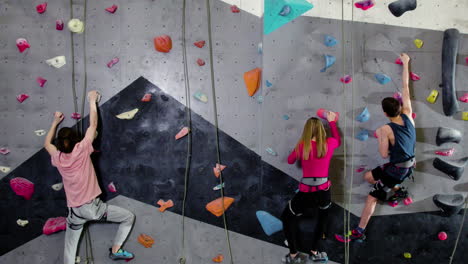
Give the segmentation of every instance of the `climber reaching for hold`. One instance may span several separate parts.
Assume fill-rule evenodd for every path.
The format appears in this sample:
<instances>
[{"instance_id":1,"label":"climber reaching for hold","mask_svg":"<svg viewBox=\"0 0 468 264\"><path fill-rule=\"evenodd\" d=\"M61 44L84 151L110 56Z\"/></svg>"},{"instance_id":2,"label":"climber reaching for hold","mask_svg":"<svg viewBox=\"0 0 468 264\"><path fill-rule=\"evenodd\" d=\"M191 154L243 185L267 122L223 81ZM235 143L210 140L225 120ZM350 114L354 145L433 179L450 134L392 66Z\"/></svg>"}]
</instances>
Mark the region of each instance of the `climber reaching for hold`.
<instances>
[{"instance_id":1,"label":"climber reaching for hold","mask_svg":"<svg viewBox=\"0 0 468 264\"><path fill-rule=\"evenodd\" d=\"M110 250L109 257L114 260L118 260L123 259L127 260L132 259L134 255L122 249L121 246L127 238L132 228L135 218L134 214L127 210L113 205L109 205L99 199L101 192L96 175L95 170L90 157L94 150L92 144L95 136L98 123L97 104L99 93L96 91L90 91L88 95L90 106L89 116L90 124L83 139L81 139L79 135L73 128L65 127L61 128L58 133L57 138L54 140L57 127L64 120L64 115L60 112L55 112L54 119L45 140L44 147L51 156L51 161L53 166L57 167L62 177L64 187L67 200L68 213L64 252L64 264L74 264L79 240L85 223L89 221L105 221L121 223L114 240L114 244ZM55 145L51 142L55 140Z\"/></svg>"}]
</instances>

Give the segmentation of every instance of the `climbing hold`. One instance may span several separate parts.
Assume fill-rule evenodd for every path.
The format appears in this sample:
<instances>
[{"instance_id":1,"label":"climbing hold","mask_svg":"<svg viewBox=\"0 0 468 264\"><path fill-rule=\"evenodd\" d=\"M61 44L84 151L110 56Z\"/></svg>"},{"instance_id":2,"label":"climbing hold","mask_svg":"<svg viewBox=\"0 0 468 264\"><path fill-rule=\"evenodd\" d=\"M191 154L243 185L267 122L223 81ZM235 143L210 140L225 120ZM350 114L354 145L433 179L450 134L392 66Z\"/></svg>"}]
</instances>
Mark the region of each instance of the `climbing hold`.
<instances>
[{"instance_id":1,"label":"climbing hold","mask_svg":"<svg viewBox=\"0 0 468 264\"><path fill-rule=\"evenodd\" d=\"M47 2L43 2L45 3L42 3L36 6L36 9L37 13L41 14L45 12L47 8Z\"/></svg>"},{"instance_id":2,"label":"climbing hold","mask_svg":"<svg viewBox=\"0 0 468 264\"><path fill-rule=\"evenodd\" d=\"M435 151L436 156L437 155L444 156L452 156L455 150L454 148L450 148L452 149L443 150L439 150Z\"/></svg>"},{"instance_id":3,"label":"climbing hold","mask_svg":"<svg viewBox=\"0 0 468 264\"><path fill-rule=\"evenodd\" d=\"M291 118L289 116L285 114L284 116L283 114L283 118L284 120L288 120Z\"/></svg>"},{"instance_id":4,"label":"climbing hold","mask_svg":"<svg viewBox=\"0 0 468 264\"><path fill-rule=\"evenodd\" d=\"M240 11L240 10L236 5L232 5L230 8L232 13L239 13Z\"/></svg>"},{"instance_id":5,"label":"climbing hold","mask_svg":"<svg viewBox=\"0 0 468 264\"><path fill-rule=\"evenodd\" d=\"M399 57L395 60L395 64L402 65L403 65L403 63L400 57Z\"/></svg>"},{"instance_id":6,"label":"climbing hold","mask_svg":"<svg viewBox=\"0 0 468 264\"><path fill-rule=\"evenodd\" d=\"M357 2L354 4L356 8L359 8L363 10L364 11L365 11L371 8L375 5L375 0L365 0L363 1Z\"/></svg>"},{"instance_id":7,"label":"climbing hold","mask_svg":"<svg viewBox=\"0 0 468 264\"><path fill-rule=\"evenodd\" d=\"M438 96L438 91L436 90L432 90L428 97L426 99L428 102L434 104Z\"/></svg>"},{"instance_id":8,"label":"climbing hold","mask_svg":"<svg viewBox=\"0 0 468 264\"><path fill-rule=\"evenodd\" d=\"M407 206L413 203L413 201L411 197L409 196L403 200L403 203Z\"/></svg>"},{"instance_id":9,"label":"climbing hold","mask_svg":"<svg viewBox=\"0 0 468 264\"><path fill-rule=\"evenodd\" d=\"M291 12L291 6L289 5L284 5L281 10L279 14L281 16L288 16Z\"/></svg>"},{"instance_id":10,"label":"climbing hold","mask_svg":"<svg viewBox=\"0 0 468 264\"><path fill-rule=\"evenodd\" d=\"M56 30L61 31L62 31L64 27L64 23L63 20L56 20Z\"/></svg>"},{"instance_id":11,"label":"climbing hold","mask_svg":"<svg viewBox=\"0 0 468 264\"><path fill-rule=\"evenodd\" d=\"M223 197L225 198L221 197L212 201L206 205L206 209L214 215L218 217L222 215L223 215L224 211L227 210L234 201L236 199L229 197L225 196Z\"/></svg>"},{"instance_id":12,"label":"climbing hold","mask_svg":"<svg viewBox=\"0 0 468 264\"><path fill-rule=\"evenodd\" d=\"M461 102L468 103L468 93L465 93L464 95L459 98L459 99Z\"/></svg>"},{"instance_id":13,"label":"climbing hold","mask_svg":"<svg viewBox=\"0 0 468 264\"><path fill-rule=\"evenodd\" d=\"M462 120L467 121L468 121L468 112L462 112Z\"/></svg>"},{"instance_id":14,"label":"climbing hold","mask_svg":"<svg viewBox=\"0 0 468 264\"><path fill-rule=\"evenodd\" d=\"M456 113L459 109L459 105L456 96L456 70L457 56L460 38L460 32L456 29L449 29L444 32L443 46L442 49L442 100L443 108L445 116L451 116Z\"/></svg>"},{"instance_id":15,"label":"climbing hold","mask_svg":"<svg viewBox=\"0 0 468 264\"><path fill-rule=\"evenodd\" d=\"M116 116L119 119L124 119L128 120L133 119L135 115L139 110L140 109L136 108L130 111L124 112Z\"/></svg>"},{"instance_id":16,"label":"climbing hold","mask_svg":"<svg viewBox=\"0 0 468 264\"><path fill-rule=\"evenodd\" d=\"M216 263L220 263L224 260L224 256L222 254L218 254L217 256L212 259L212 261Z\"/></svg>"},{"instance_id":17,"label":"climbing hold","mask_svg":"<svg viewBox=\"0 0 468 264\"><path fill-rule=\"evenodd\" d=\"M161 199L156 203L159 205L160 205L159 210L160 212L164 212L165 210L174 206L174 204L172 200L170 199L166 201L165 201Z\"/></svg>"},{"instance_id":18,"label":"climbing hold","mask_svg":"<svg viewBox=\"0 0 468 264\"><path fill-rule=\"evenodd\" d=\"M390 11L395 17L399 17L405 13L405 12L415 10L417 6L417 0L399 0L389 4L388 7Z\"/></svg>"},{"instance_id":19,"label":"climbing hold","mask_svg":"<svg viewBox=\"0 0 468 264\"><path fill-rule=\"evenodd\" d=\"M374 131L373 136L376 138L378 138L377 131Z\"/></svg>"},{"instance_id":20,"label":"climbing hold","mask_svg":"<svg viewBox=\"0 0 468 264\"><path fill-rule=\"evenodd\" d=\"M410 77L412 81L417 81L421 79L420 76L412 72L410 72Z\"/></svg>"},{"instance_id":21,"label":"climbing hold","mask_svg":"<svg viewBox=\"0 0 468 264\"><path fill-rule=\"evenodd\" d=\"M436 143L438 147L444 143L452 142L456 143L460 143L462 136L461 132L459 130L448 128L443 127L439 127L437 132L436 139Z\"/></svg>"},{"instance_id":22,"label":"climbing hold","mask_svg":"<svg viewBox=\"0 0 468 264\"><path fill-rule=\"evenodd\" d=\"M145 234L140 234L137 239L139 243L145 247L146 248L151 248L154 243L154 239L150 236Z\"/></svg>"},{"instance_id":23,"label":"climbing hold","mask_svg":"<svg viewBox=\"0 0 468 264\"><path fill-rule=\"evenodd\" d=\"M317 116L323 119L327 119L327 116L330 111L331 113L331 111L323 109L324 108L319 108L316 113ZM335 120L334 120L336 123L339 119L340 113L338 112L334 112L336 116L335 115Z\"/></svg>"},{"instance_id":24,"label":"climbing hold","mask_svg":"<svg viewBox=\"0 0 468 264\"><path fill-rule=\"evenodd\" d=\"M448 237L447 233L442 231L443 232L439 232L438 235L438 239L442 241L446 240Z\"/></svg>"},{"instance_id":25,"label":"climbing hold","mask_svg":"<svg viewBox=\"0 0 468 264\"><path fill-rule=\"evenodd\" d=\"M346 75L342 77L341 76L340 80L342 83L347 84L352 82L352 77L350 75Z\"/></svg>"},{"instance_id":26,"label":"climbing hold","mask_svg":"<svg viewBox=\"0 0 468 264\"><path fill-rule=\"evenodd\" d=\"M413 258L412 257L411 253L407 252L406 252L403 254L404 258L409 259Z\"/></svg>"},{"instance_id":27,"label":"climbing hold","mask_svg":"<svg viewBox=\"0 0 468 264\"><path fill-rule=\"evenodd\" d=\"M0 147L0 154L6 155L10 153L10 150L6 148L2 147L1 149Z\"/></svg>"},{"instance_id":28,"label":"climbing hold","mask_svg":"<svg viewBox=\"0 0 468 264\"><path fill-rule=\"evenodd\" d=\"M163 101L167 102L169 99L169 97L163 94L160 96Z\"/></svg>"},{"instance_id":29,"label":"climbing hold","mask_svg":"<svg viewBox=\"0 0 468 264\"><path fill-rule=\"evenodd\" d=\"M468 157L456 162L452 162L444 161L439 158L435 158L433 162L433 166L437 169L446 174L454 180L457 181L463 176L464 168L468 162Z\"/></svg>"},{"instance_id":30,"label":"climbing hold","mask_svg":"<svg viewBox=\"0 0 468 264\"><path fill-rule=\"evenodd\" d=\"M328 47L332 47L336 45L339 42L334 37L329 35L325 35L324 40L324 45Z\"/></svg>"},{"instance_id":31,"label":"climbing hold","mask_svg":"<svg viewBox=\"0 0 468 264\"><path fill-rule=\"evenodd\" d=\"M361 113L356 117L356 120L363 123L368 121L370 118L370 113L367 107L365 107Z\"/></svg>"},{"instance_id":32,"label":"climbing hold","mask_svg":"<svg viewBox=\"0 0 468 264\"><path fill-rule=\"evenodd\" d=\"M204 103L207 103L208 102L208 98L205 94L200 91L196 91L198 92L195 92L193 96L194 96L194 98Z\"/></svg>"},{"instance_id":33,"label":"climbing hold","mask_svg":"<svg viewBox=\"0 0 468 264\"><path fill-rule=\"evenodd\" d=\"M38 136L44 136L46 133L47 132L43 129L38 129L40 130L35 130L34 133Z\"/></svg>"},{"instance_id":34,"label":"climbing hold","mask_svg":"<svg viewBox=\"0 0 468 264\"><path fill-rule=\"evenodd\" d=\"M264 100L264 97L260 95L257 97L257 102L260 104L262 104Z\"/></svg>"},{"instance_id":35,"label":"climbing hold","mask_svg":"<svg viewBox=\"0 0 468 264\"><path fill-rule=\"evenodd\" d=\"M7 173L11 171L11 168L9 167L4 166L0 166L0 171L6 174Z\"/></svg>"},{"instance_id":36,"label":"climbing hold","mask_svg":"<svg viewBox=\"0 0 468 264\"><path fill-rule=\"evenodd\" d=\"M396 201L389 201L388 204L392 207L397 207L399 204L398 200L394 200Z\"/></svg>"},{"instance_id":37,"label":"climbing hold","mask_svg":"<svg viewBox=\"0 0 468 264\"><path fill-rule=\"evenodd\" d=\"M415 46L419 49L420 47L421 49L424 44L424 42L420 39L415 39L413 42Z\"/></svg>"},{"instance_id":38,"label":"climbing hold","mask_svg":"<svg viewBox=\"0 0 468 264\"><path fill-rule=\"evenodd\" d=\"M115 186L113 182L112 182L107 185L109 186L107 186L109 191L113 193L116 193L117 191Z\"/></svg>"},{"instance_id":39,"label":"climbing hold","mask_svg":"<svg viewBox=\"0 0 468 264\"><path fill-rule=\"evenodd\" d=\"M313 5L305 0L265 0L264 3L264 34L268 35L269 34L280 27L299 17L304 13L308 11L313 8ZM280 15L281 11L283 10L285 5L289 5L290 9L289 14L284 16Z\"/></svg>"},{"instance_id":40,"label":"climbing hold","mask_svg":"<svg viewBox=\"0 0 468 264\"><path fill-rule=\"evenodd\" d=\"M412 119L416 119L417 115L415 112L412 112L412 116L411 114L412 118Z\"/></svg>"},{"instance_id":41,"label":"climbing hold","mask_svg":"<svg viewBox=\"0 0 468 264\"><path fill-rule=\"evenodd\" d=\"M30 44L28 42L25 38L19 38L16 40L16 44L18 49L20 53L23 53L26 49L30 48Z\"/></svg>"},{"instance_id":42,"label":"climbing hold","mask_svg":"<svg viewBox=\"0 0 468 264\"><path fill-rule=\"evenodd\" d=\"M27 200L30 200L34 192L34 183L24 178L20 177L17 177L10 180L10 185L12 189L17 195L21 196Z\"/></svg>"},{"instance_id":43,"label":"climbing hold","mask_svg":"<svg viewBox=\"0 0 468 264\"><path fill-rule=\"evenodd\" d=\"M267 80L266 79L265 83L268 88L272 86L273 84Z\"/></svg>"},{"instance_id":44,"label":"climbing hold","mask_svg":"<svg viewBox=\"0 0 468 264\"><path fill-rule=\"evenodd\" d=\"M114 4L112 6L105 9L106 11L113 14L114 13L115 13L118 8L118 6Z\"/></svg>"},{"instance_id":45,"label":"climbing hold","mask_svg":"<svg viewBox=\"0 0 468 264\"><path fill-rule=\"evenodd\" d=\"M52 66L56 68L60 68L66 64L66 60L65 56L56 56L56 57L49 59L44 62L50 66Z\"/></svg>"},{"instance_id":46,"label":"climbing hold","mask_svg":"<svg viewBox=\"0 0 468 264\"><path fill-rule=\"evenodd\" d=\"M214 187L213 188L214 191L220 190L220 189L225 187L225 183L224 182L221 184L219 184Z\"/></svg>"},{"instance_id":47,"label":"climbing hold","mask_svg":"<svg viewBox=\"0 0 468 264\"><path fill-rule=\"evenodd\" d=\"M257 52L260 54L264 53L263 52L263 47L262 43L259 43L257 46Z\"/></svg>"},{"instance_id":48,"label":"climbing hold","mask_svg":"<svg viewBox=\"0 0 468 264\"><path fill-rule=\"evenodd\" d=\"M383 85L384 85L390 82L391 80L391 78L389 76L382 73L377 73L379 74L375 74L375 77L378 82Z\"/></svg>"},{"instance_id":49,"label":"climbing hold","mask_svg":"<svg viewBox=\"0 0 468 264\"><path fill-rule=\"evenodd\" d=\"M150 102L152 97L152 94L151 93L147 93L142 97L141 101L144 102Z\"/></svg>"},{"instance_id":50,"label":"climbing hold","mask_svg":"<svg viewBox=\"0 0 468 264\"><path fill-rule=\"evenodd\" d=\"M81 114L80 114L76 112L75 112L71 114L71 118L77 120L81 119Z\"/></svg>"},{"instance_id":51,"label":"climbing hold","mask_svg":"<svg viewBox=\"0 0 468 264\"><path fill-rule=\"evenodd\" d=\"M119 62L119 58L116 57L114 58L107 63L107 67L110 68L111 68L116 64Z\"/></svg>"},{"instance_id":52,"label":"climbing hold","mask_svg":"<svg viewBox=\"0 0 468 264\"><path fill-rule=\"evenodd\" d=\"M18 226L24 227L30 222L27 220L17 219L17 220L16 222Z\"/></svg>"},{"instance_id":53,"label":"climbing hold","mask_svg":"<svg viewBox=\"0 0 468 264\"><path fill-rule=\"evenodd\" d=\"M368 131L364 129L363 129L356 135L356 139L360 140L361 141L366 141L368 138Z\"/></svg>"},{"instance_id":54,"label":"climbing hold","mask_svg":"<svg viewBox=\"0 0 468 264\"><path fill-rule=\"evenodd\" d=\"M160 52L167 53L172 49L172 41L170 36L166 35L161 35L154 38L154 46L156 50Z\"/></svg>"},{"instance_id":55,"label":"climbing hold","mask_svg":"<svg viewBox=\"0 0 468 264\"><path fill-rule=\"evenodd\" d=\"M184 127L175 135L175 139L177 140L187 135L190 131L188 127Z\"/></svg>"},{"instance_id":56,"label":"climbing hold","mask_svg":"<svg viewBox=\"0 0 468 264\"><path fill-rule=\"evenodd\" d=\"M219 177L221 173L221 171L222 171L228 166L216 163L216 165L217 166L213 167L213 172L216 177L219 178Z\"/></svg>"},{"instance_id":57,"label":"climbing hold","mask_svg":"<svg viewBox=\"0 0 468 264\"><path fill-rule=\"evenodd\" d=\"M325 63L324 69L323 67L320 71L320 72L324 72L333 65L336 61L336 57L335 57L331 55L324 55Z\"/></svg>"},{"instance_id":58,"label":"climbing hold","mask_svg":"<svg viewBox=\"0 0 468 264\"><path fill-rule=\"evenodd\" d=\"M21 103L25 101L25 100L29 98L29 95L27 94L21 94L16 97L16 98L19 103Z\"/></svg>"},{"instance_id":59,"label":"climbing hold","mask_svg":"<svg viewBox=\"0 0 468 264\"><path fill-rule=\"evenodd\" d=\"M81 20L74 18L69 21L67 25L69 30L74 33L78 33L79 34L83 33L85 29L85 25L84 24Z\"/></svg>"},{"instance_id":60,"label":"climbing hold","mask_svg":"<svg viewBox=\"0 0 468 264\"><path fill-rule=\"evenodd\" d=\"M284 228L283 227L282 221L265 211L257 211L256 214L257 218L260 223L262 228L266 235L270 236L275 233L280 231Z\"/></svg>"},{"instance_id":61,"label":"climbing hold","mask_svg":"<svg viewBox=\"0 0 468 264\"><path fill-rule=\"evenodd\" d=\"M273 156L277 156L279 154L275 153L277 152L275 151L270 147L268 147L267 149L266 147L266 152L269 154Z\"/></svg>"},{"instance_id":62,"label":"climbing hold","mask_svg":"<svg viewBox=\"0 0 468 264\"><path fill-rule=\"evenodd\" d=\"M195 42L194 41L194 45L198 47L199 48L203 48L205 44L205 41L203 40Z\"/></svg>"},{"instance_id":63,"label":"climbing hold","mask_svg":"<svg viewBox=\"0 0 468 264\"><path fill-rule=\"evenodd\" d=\"M205 61L203 59L199 58L197 60L197 64L200 66L204 66L205 65Z\"/></svg>"},{"instance_id":64,"label":"climbing hold","mask_svg":"<svg viewBox=\"0 0 468 264\"><path fill-rule=\"evenodd\" d=\"M47 81L47 80L41 77L37 77L36 80L36 81L39 85L40 87L44 87L44 86Z\"/></svg>"},{"instance_id":65,"label":"climbing hold","mask_svg":"<svg viewBox=\"0 0 468 264\"><path fill-rule=\"evenodd\" d=\"M63 183L58 183L51 186L51 188L55 191L60 191L63 187Z\"/></svg>"},{"instance_id":66,"label":"climbing hold","mask_svg":"<svg viewBox=\"0 0 468 264\"><path fill-rule=\"evenodd\" d=\"M48 235L61 231L66 229L66 218L64 217L58 217L54 218L49 218L46 222L43 227L43 234Z\"/></svg>"},{"instance_id":67,"label":"climbing hold","mask_svg":"<svg viewBox=\"0 0 468 264\"><path fill-rule=\"evenodd\" d=\"M440 209L441 209L444 215L447 216L451 216L459 213L462 208L464 203L464 199L463 195L459 194L437 194L433 196L433 201L436 206Z\"/></svg>"},{"instance_id":68,"label":"climbing hold","mask_svg":"<svg viewBox=\"0 0 468 264\"><path fill-rule=\"evenodd\" d=\"M250 95L248 96L253 96L256 92L260 85L261 77L261 70L260 68L256 68L254 69L244 73L244 80L248 94Z\"/></svg>"},{"instance_id":69,"label":"climbing hold","mask_svg":"<svg viewBox=\"0 0 468 264\"><path fill-rule=\"evenodd\" d=\"M400 103L401 105L402 103L402 94L400 92L396 92L393 94L393 98L397 99Z\"/></svg>"},{"instance_id":70,"label":"climbing hold","mask_svg":"<svg viewBox=\"0 0 468 264\"><path fill-rule=\"evenodd\" d=\"M364 165L360 165L356 170L357 173L363 172L366 168L368 166Z\"/></svg>"}]
</instances>

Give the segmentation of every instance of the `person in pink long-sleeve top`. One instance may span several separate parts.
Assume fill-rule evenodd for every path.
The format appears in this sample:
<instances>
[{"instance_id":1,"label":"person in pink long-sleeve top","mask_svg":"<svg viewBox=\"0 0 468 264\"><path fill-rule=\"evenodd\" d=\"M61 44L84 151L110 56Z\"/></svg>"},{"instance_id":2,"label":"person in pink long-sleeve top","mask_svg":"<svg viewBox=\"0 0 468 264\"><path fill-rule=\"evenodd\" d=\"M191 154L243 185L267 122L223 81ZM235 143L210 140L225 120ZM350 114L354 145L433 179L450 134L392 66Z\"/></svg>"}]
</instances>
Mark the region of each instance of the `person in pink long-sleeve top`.
<instances>
[{"instance_id":1,"label":"person in pink long-sleeve top","mask_svg":"<svg viewBox=\"0 0 468 264\"><path fill-rule=\"evenodd\" d=\"M336 113L328 111L326 117L330 127L332 137L327 138L325 130L321 120L315 117L309 118L304 126L304 130L300 139L293 150L288 157L288 163L293 164L299 160L302 166L303 176L299 185L299 192L289 202L282 214L283 229L288 245L290 251L283 260L286 263L304 263L306 256L298 254L297 248L298 238L298 223L299 217L309 208L320 208L318 228L315 233L314 241L310 248L310 254L309 259L313 261L324 261L328 260L327 254L318 250L318 242L321 236L325 231L326 220L331 202L331 196L330 191L331 183L328 177L330 161L333 155L335 149L341 145L341 140L336 123L338 118Z\"/></svg>"}]
</instances>

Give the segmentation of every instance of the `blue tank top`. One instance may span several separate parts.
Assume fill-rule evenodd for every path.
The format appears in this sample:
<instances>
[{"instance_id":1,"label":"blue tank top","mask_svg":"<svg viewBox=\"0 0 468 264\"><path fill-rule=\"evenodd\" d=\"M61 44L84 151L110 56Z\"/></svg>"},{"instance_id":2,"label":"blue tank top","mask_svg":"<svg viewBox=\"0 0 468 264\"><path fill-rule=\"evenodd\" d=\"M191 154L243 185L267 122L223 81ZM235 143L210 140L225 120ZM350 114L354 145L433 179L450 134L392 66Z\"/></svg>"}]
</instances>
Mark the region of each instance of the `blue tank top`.
<instances>
[{"instance_id":1,"label":"blue tank top","mask_svg":"<svg viewBox=\"0 0 468 264\"><path fill-rule=\"evenodd\" d=\"M414 126L409 119L405 114L401 114L404 124L403 126L392 122L388 123L392 130L394 135L395 141L394 145L390 144L389 148L390 152L390 163L396 164L402 162L406 161L414 157L414 153L416 141L416 134Z\"/></svg>"}]
</instances>

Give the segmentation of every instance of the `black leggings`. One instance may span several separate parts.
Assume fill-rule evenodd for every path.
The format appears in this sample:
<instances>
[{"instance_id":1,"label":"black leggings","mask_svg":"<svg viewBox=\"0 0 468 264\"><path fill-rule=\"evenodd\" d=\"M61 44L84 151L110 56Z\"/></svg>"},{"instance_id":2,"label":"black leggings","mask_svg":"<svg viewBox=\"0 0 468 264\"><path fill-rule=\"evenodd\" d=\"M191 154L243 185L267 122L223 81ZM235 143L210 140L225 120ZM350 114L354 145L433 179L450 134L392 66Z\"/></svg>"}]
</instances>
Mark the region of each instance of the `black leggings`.
<instances>
[{"instance_id":1,"label":"black leggings","mask_svg":"<svg viewBox=\"0 0 468 264\"><path fill-rule=\"evenodd\" d=\"M309 209L319 208L317 228L314 233L313 241L308 250L318 251L318 245L321 235L326 232L326 228L328 215L328 209L331 204L331 197L330 190L325 191L321 191L306 193L298 192L286 206L281 217L283 224L283 231L288 242L288 246L291 254L296 254L299 237L299 229L298 225L302 215Z\"/></svg>"}]
</instances>

